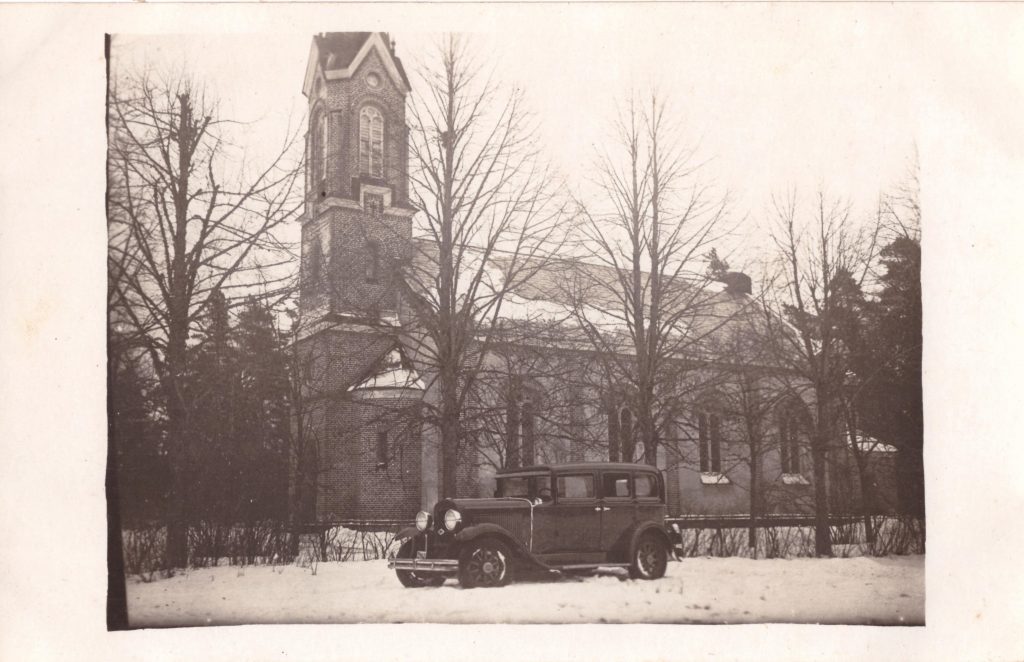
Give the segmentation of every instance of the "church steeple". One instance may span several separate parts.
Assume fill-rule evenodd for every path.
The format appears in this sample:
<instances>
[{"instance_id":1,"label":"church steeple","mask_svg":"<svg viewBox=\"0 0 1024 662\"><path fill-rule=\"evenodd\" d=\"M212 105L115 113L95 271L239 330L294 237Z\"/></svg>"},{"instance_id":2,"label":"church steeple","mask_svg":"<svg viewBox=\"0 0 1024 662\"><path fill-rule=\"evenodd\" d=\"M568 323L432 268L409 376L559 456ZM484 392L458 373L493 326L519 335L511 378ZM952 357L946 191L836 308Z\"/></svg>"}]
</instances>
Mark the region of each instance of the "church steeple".
<instances>
[{"instance_id":1,"label":"church steeple","mask_svg":"<svg viewBox=\"0 0 1024 662\"><path fill-rule=\"evenodd\" d=\"M350 33L323 33L313 38L303 91L309 102L310 131L308 187L311 203L331 197L355 201L361 206L369 205L374 208L406 207L408 203L407 162L407 135L404 110L409 83L400 59L396 56L387 33L354 32Z\"/></svg>"},{"instance_id":2,"label":"church steeple","mask_svg":"<svg viewBox=\"0 0 1024 662\"><path fill-rule=\"evenodd\" d=\"M352 32L314 35L302 91L309 101L309 128L307 136L306 209L303 217L302 308L366 319L395 311L397 302L392 266L405 254L411 233L411 210L408 197L408 132L405 122L405 102L409 89L408 78L387 33Z\"/></svg>"}]
</instances>

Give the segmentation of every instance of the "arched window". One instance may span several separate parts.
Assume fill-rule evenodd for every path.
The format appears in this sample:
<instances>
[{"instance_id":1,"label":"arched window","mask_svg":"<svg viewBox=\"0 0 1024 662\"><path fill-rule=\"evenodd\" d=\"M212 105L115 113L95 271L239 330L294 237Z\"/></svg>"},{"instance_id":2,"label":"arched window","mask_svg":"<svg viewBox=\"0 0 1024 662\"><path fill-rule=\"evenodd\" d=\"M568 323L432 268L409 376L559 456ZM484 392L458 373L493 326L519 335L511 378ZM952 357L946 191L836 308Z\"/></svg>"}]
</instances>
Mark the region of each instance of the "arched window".
<instances>
[{"instance_id":1,"label":"arched window","mask_svg":"<svg viewBox=\"0 0 1024 662\"><path fill-rule=\"evenodd\" d=\"M313 290L318 287L323 275L324 265L324 257L320 237L315 235L312 240L308 245L309 253L307 258L304 284L307 290Z\"/></svg>"},{"instance_id":2,"label":"arched window","mask_svg":"<svg viewBox=\"0 0 1024 662\"><path fill-rule=\"evenodd\" d=\"M311 168L314 187L319 185L326 175L327 165L327 139L326 114L323 112L318 112L314 117L310 154Z\"/></svg>"},{"instance_id":3,"label":"arched window","mask_svg":"<svg viewBox=\"0 0 1024 662\"><path fill-rule=\"evenodd\" d=\"M800 451L798 441L798 432L799 428L798 419L792 408L786 408L779 414L779 440L782 474L801 474Z\"/></svg>"},{"instance_id":4,"label":"arched window","mask_svg":"<svg viewBox=\"0 0 1024 662\"><path fill-rule=\"evenodd\" d=\"M509 468L515 468L521 466L530 466L536 462L536 399L532 390L525 388L519 384L513 383L509 385L506 413L506 453L505 465Z\"/></svg>"},{"instance_id":5,"label":"arched window","mask_svg":"<svg viewBox=\"0 0 1024 662\"><path fill-rule=\"evenodd\" d=\"M721 422L719 415L701 412L697 414L700 472L705 473L722 473L721 454Z\"/></svg>"},{"instance_id":6,"label":"arched window","mask_svg":"<svg viewBox=\"0 0 1024 662\"><path fill-rule=\"evenodd\" d=\"M375 283L379 281L380 275L380 248L378 243L372 241L367 243L367 260L365 278L366 282L371 283Z\"/></svg>"},{"instance_id":7,"label":"arched window","mask_svg":"<svg viewBox=\"0 0 1024 662\"><path fill-rule=\"evenodd\" d=\"M383 469L387 468L388 460L388 433L386 429L382 429L377 431L376 452L376 469Z\"/></svg>"},{"instance_id":8,"label":"arched window","mask_svg":"<svg viewBox=\"0 0 1024 662\"><path fill-rule=\"evenodd\" d=\"M632 411L628 407L615 404L612 404L607 411L609 456L609 461L615 462L619 461L632 462L635 450L635 428Z\"/></svg>"},{"instance_id":9,"label":"arched window","mask_svg":"<svg viewBox=\"0 0 1024 662\"><path fill-rule=\"evenodd\" d=\"M384 125L383 118L379 110L371 106L366 106L360 112L360 146L359 150L360 166L360 173L376 178L383 178L383 139Z\"/></svg>"}]
</instances>

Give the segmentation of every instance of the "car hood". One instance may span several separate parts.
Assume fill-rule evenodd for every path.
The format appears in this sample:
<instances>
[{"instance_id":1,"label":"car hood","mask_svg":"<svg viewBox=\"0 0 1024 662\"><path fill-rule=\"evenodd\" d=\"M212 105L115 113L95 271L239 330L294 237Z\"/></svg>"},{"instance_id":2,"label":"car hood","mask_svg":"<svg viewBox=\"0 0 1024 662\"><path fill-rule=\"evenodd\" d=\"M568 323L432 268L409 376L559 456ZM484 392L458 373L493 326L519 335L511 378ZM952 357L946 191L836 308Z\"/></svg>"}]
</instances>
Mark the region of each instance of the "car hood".
<instances>
[{"instance_id":1,"label":"car hood","mask_svg":"<svg viewBox=\"0 0 1024 662\"><path fill-rule=\"evenodd\" d=\"M506 497L504 498L466 498L446 499L438 503L437 510L441 512L449 508L454 508L462 512L469 512L487 510L528 510L532 507L527 499Z\"/></svg>"}]
</instances>

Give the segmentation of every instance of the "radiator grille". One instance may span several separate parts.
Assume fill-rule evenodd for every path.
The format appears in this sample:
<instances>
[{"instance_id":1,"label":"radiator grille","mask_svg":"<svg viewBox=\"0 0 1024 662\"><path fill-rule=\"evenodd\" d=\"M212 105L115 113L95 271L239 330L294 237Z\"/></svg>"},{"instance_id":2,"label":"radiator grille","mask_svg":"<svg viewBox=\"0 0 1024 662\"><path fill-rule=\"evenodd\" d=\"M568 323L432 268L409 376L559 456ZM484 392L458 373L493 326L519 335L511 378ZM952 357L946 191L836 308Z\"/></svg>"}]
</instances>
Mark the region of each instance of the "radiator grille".
<instances>
[{"instance_id":1,"label":"radiator grille","mask_svg":"<svg viewBox=\"0 0 1024 662\"><path fill-rule=\"evenodd\" d=\"M481 514L473 519L481 523L490 522L498 525L508 530L524 547L530 548L530 527L529 514L521 511L513 512L500 512Z\"/></svg>"}]
</instances>

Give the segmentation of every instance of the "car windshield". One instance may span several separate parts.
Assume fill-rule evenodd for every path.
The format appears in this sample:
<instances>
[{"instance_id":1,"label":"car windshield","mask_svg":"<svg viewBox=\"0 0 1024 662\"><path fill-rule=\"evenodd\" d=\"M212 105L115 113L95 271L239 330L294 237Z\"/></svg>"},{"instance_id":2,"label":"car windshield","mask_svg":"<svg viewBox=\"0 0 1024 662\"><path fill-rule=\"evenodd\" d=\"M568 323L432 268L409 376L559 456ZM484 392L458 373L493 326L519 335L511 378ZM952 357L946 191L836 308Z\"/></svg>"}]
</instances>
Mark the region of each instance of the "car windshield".
<instances>
[{"instance_id":1,"label":"car windshield","mask_svg":"<svg viewBox=\"0 0 1024 662\"><path fill-rule=\"evenodd\" d=\"M533 493L531 482L535 479L529 476L513 476L515 477L499 478L498 483L497 495L504 497L531 498Z\"/></svg>"},{"instance_id":2,"label":"car windshield","mask_svg":"<svg viewBox=\"0 0 1024 662\"><path fill-rule=\"evenodd\" d=\"M551 498L551 478L546 475L511 475L507 478L499 478L496 496L513 497L521 499ZM542 487L547 487L547 497L540 493Z\"/></svg>"}]
</instances>

